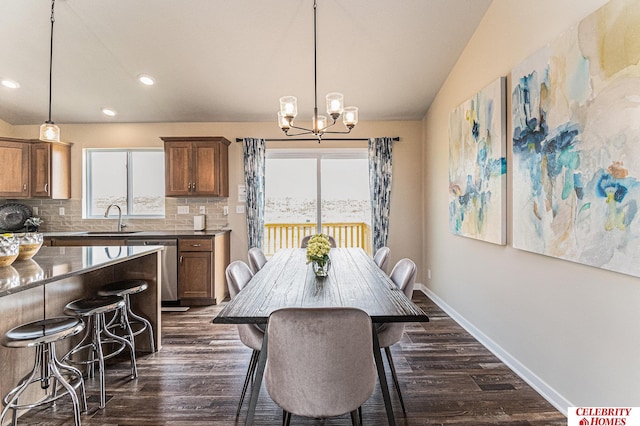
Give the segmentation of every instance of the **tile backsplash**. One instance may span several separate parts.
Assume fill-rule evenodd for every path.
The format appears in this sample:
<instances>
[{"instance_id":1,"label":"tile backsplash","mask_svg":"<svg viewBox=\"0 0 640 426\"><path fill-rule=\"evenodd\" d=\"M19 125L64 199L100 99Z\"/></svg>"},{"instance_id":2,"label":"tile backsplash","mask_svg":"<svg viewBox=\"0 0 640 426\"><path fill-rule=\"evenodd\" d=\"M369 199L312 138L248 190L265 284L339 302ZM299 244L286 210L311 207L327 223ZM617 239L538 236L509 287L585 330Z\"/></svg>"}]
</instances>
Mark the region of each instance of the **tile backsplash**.
<instances>
[{"instance_id":1,"label":"tile backsplash","mask_svg":"<svg viewBox=\"0 0 640 426\"><path fill-rule=\"evenodd\" d=\"M200 209L203 205L205 209L206 230L215 230L228 228L228 216L224 214L224 207L228 205L228 198L165 198L165 217L156 219L133 219L123 218L123 223L127 225L125 229L133 231L154 231L193 230L193 216L201 214ZM63 200L49 200L28 199L24 200L0 200L0 204L11 203L19 203L29 206L34 212L34 217L39 217L44 221L39 231L44 232L93 231L114 231L117 227L117 210L112 209L109 218L83 219L82 214L82 200L77 199ZM178 207L184 207L188 207L188 214L178 214ZM60 214L60 208L64 208L64 215Z\"/></svg>"}]
</instances>

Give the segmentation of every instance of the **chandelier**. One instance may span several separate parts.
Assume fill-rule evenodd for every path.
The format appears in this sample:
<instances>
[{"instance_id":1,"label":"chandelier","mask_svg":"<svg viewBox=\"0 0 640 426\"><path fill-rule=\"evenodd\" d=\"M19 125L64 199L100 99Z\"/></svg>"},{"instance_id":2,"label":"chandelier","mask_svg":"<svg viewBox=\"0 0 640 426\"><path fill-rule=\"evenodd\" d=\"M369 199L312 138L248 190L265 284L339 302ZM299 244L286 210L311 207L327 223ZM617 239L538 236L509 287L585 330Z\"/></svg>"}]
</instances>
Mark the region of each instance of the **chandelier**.
<instances>
[{"instance_id":1,"label":"chandelier","mask_svg":"<svg viewBox=\"0 0 640 426\"><path fill-rule=\"evenodd\" d=\"M39 139L44 141L55 142L60 142L60 129L51 119L51 109L52 87L52 69L53 47L53 39L54 21L55 23L54 14L55 0L52 0L51 5L51 15L50 19L51 23L50 44L50 55L49 59L50 64L49 73L49 92L48 115L48 119L45 123L41 125Z\"/></svg>"},{"instance_id":2,"label":"chandelier","mask_svg":"<svg viewBox=\"0 0 640 426\"><path fill-rule=\"evenodd\" d=\"M318 115L317 72L317 1L314 0L313 9L314 45L314 110L311 129L294 125L294 120L297 115L297 99L293 96L285 96L280 99L280 110L278 113L278 123L285 135L293 137L308 134L312 134L316 136L319 142L324 134L349 134L358 122L358 107L344 107L343 96L341 93L333 92L326 95L326 108L328 114L331 118L333 122L329 123L327 117L323 115ZM328 129L335 125L341 116L343 123L348 130L342 131L329 131ZM297 133L290 133L291 128L300 131Z\"/></svg>"}]
</instances>

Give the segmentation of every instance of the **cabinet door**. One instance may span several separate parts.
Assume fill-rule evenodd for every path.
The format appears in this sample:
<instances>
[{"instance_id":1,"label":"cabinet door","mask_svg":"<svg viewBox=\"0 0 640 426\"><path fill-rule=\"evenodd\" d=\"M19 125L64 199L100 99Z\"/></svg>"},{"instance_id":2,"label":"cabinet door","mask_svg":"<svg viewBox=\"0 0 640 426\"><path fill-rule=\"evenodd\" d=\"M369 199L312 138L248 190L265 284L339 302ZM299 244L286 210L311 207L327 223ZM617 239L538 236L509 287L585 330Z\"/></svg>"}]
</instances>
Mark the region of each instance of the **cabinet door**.
<instances>
[{"instance_id":1,"label":"cabinet door","mask_svg":"<svg viewBox=\"0 0 640 426\"><path fill-rule=\"evenodd\" d=\"M217 166L219 153L219 147L217 143L203 142L194 142L193 155L194 160L193 162L194 184L193 195L201 195L218 196L219 192L219 183Z\"/></svg>"},{"instance_id":2,"label":"cabinet door","mask_svg":"<svg viewBox=\"0 0 640 426\"><path fill-rule=\"evenodd\" d=\"M212 266L213 268L212 252L180 252L179 256L178 275L178 297L181 299L192 299L197 298L202 299L206 298L210 300L213 296L212 291Z\"/></svg>"},{"instance_id":3,"label":"cabinet door","mask_svg":"<svg viewBox=\"0 0 640 426\"><path fill-rule=\"evenodd\" d=\"M166 196L180 196L189 195L192 183L191 174L191 166L192 148L191 143L185 142L165 142L165 192Z\"/></svg>"},{"instance_id":4,"label":"cabinet door","mask_svg":"<svg viewBox=\"0 0 640 426\"><path fill-rule=\"evenodd\" d=\"M0 164L3 164L0 168L0 197L13 198L25 198L29 197L29 144L16 142L0 141Z\"/></svg>"},{"instance_id":5,"label":"cabinet door","mask_svg":"<svg viewBox=\"0 0 640 426\"><path fill-rule=\"evenodd\" d=\"M31 147L31 197L51 197L51 143L34 143Z\"/></svg>"}]
</instances>

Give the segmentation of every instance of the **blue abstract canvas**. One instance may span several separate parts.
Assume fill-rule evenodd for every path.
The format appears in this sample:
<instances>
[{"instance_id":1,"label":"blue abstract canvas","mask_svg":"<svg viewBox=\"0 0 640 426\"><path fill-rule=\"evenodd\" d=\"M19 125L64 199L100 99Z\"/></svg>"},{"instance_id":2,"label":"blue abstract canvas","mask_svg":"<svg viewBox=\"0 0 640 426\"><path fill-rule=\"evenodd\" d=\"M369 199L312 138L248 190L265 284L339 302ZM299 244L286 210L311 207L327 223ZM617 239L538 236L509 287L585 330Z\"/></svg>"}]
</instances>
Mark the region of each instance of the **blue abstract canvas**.
<instances>
[{"instance_id":1,"label":"blue abstract canvas","mask_svg":"<svg viewBox=\"0 0 640 426\"><path fill-rule=\"evenodd\" d=\"M511 113L513 129L513 245L517 248L640 277L640 219L637 214L640 198L640 41L640 3L636 0L613 0L515 68L511 75Z\"/></svg>"},{"instance_id":2,"label":"blue abstract canvas","mask_svg":"<svg viewBox=\"0 0 640 426\"><path fill-rule=\"evenodd\" d=\"M497 244L506 244L506 172L505 87L505 78L499 78L452 111L450 119L449 170L449 226L452 233Z\"/></svg>"}]
</instances>

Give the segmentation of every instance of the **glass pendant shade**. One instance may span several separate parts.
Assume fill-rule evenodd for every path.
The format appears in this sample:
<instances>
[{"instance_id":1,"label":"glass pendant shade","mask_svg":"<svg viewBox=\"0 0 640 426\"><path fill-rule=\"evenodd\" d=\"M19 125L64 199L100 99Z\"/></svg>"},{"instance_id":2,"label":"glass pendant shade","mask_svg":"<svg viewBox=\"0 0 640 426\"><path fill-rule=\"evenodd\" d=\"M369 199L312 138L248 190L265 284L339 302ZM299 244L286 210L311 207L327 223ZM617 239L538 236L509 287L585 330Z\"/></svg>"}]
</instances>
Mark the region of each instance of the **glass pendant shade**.
<instances>
[{"instance_id":1,"label":"glass pendant shade","mask_svg":"<svg viewBox=\"0 0 640 426\"><path fill-rule=\"evenodd\" d=\"M284 116L283 115L281 111L278 111L277 115L278 117L278 123L281 129L286 131L290 129L291 125L290 124L290 120L289 120Z\"/></svg>"},{"instance_id":2,"label":"glass pendant shade","mask_svg":"<svg viewBox=\"0 0 640 426\"><path fill-rule=\"evenodd\" d=\"M297 101L296 97L292 96L285 96L280 98L280 111L283 117L286 117L292 119L297 116Z\"/></svg>"},{"instance_id":3,"label":"glass pendant shade","mask_svg":"<svg viewBox=\"0 0 640 426\"><path fill-rule=\"evenodd\" d=\"M59 127L52 122L46 122L40 126L40 134L39 139L43 141L54 142L60 142L60 131Z\"/></svg>"},{"instance_id":4,"label":"glass pendant shade","mask_svg":"<svg viewBox=\"0 0 640 426\"><path fill-rule=\"evenodd\" d=\"M358 120L358 108L356 107L346 107L344 108L343 117L343 122L346 127L350 129L351 129L357 124Z\"/></svg>"},{"instance_id":5,"label":"glass pendant shade","mask_svg":"<svg viewBox=\"0 0 640 426\"><path fill-rule=\"evenodd\" d=\"M318 115L317 118L317 123L315 118L312 118L314 130L316 133L320 132L326 128L327 126L327 117L322 115Z\"/></svg>"},{"instance_id":6,"label":"glass pendant shade","mask_svg":"<svg viewBox=\"0 0 640 426\"><path fill-rule=\"evenodd\" d=\"M332 118L337 119L342 112L344 107L343 104L343 96L341 93L333 92L326 95L326 104L327 112Z\"/></svg>"}]
</instances>

